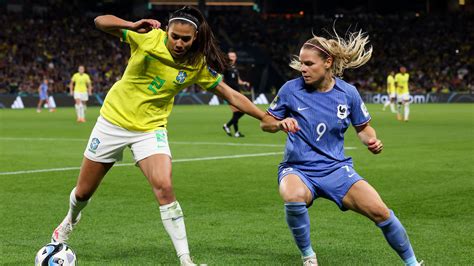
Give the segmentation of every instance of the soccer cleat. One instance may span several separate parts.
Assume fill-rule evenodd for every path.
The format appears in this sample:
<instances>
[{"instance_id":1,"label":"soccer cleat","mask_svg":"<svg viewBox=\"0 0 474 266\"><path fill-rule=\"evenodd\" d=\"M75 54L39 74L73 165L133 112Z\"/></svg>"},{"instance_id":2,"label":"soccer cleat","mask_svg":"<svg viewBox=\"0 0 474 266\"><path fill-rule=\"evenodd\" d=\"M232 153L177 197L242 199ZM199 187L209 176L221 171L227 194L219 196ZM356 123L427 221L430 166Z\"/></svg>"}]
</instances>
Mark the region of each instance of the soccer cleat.
<instances>
[{"instance_id":1,"label":"soccer cleat","mask_svg":"<svg viewBox=\"0 0 474 266\"><path fill-rule=\"evenodd\" d=\"M313 255L313 256L304 257L302 258L303 262L303 266L318 266L318 262L316 256L317 255Z\"/></svg>"},{"instance_id":2,"label":"soccer cleat","mask_svg":"<svg viewBox=\"0 0 474 266\"><path fill-rule=\"evenodd\" d=\"M241 137L245 137L245 135L244 135L238 131L236 132L235 132L234 136L238 138Z\"/></svg>"},{"instance_id":3,"label":"soccer cleat","mask_svg":"<svg viewBox=\"0 0 474 266\"><path fill-rule=\"evenodd\" d=\"M223 127L222 127L225 132L228 136L231 136L231 132L229 127L225 124L224 123Z\"/></svg>"},{"instance_id":4,"label":"soccer cleat","mask_svg":"<svg viewBox=\"0 0 474 266\"><path fill-rule=\"evenodd\" d=\"M79 221L81 217L81 213L77 218L75 223L72 223L72 221L70 221L68 216L66 216L59 226L54 230L51 238L51 242L56 243L64 243L68 240L73 228Z\"/></svg>"},{"instance_id":5,"label":"soccer cleat","mask_svg":"<svg viewBox=\"0 0 474 266\"><path fill-rule=\"evenodd\" d=\"M397 119L398 121L402 121L403 120L401 114L397 113Z\"/></svg>"},{"instance_id":6,"label":"soccer cleat","mask_svg":"<svg viewBox=\"0 0 474 266\"><path fill-rule=\"evenodd\" d=\"M422 260L418 262L417 262L416 266L423 266L424 265L424 261Z\"/></svg>"},{"instance_id":7,"label":"soccer cleat","mask_svg":"<svg viewBox=\"0 0 474 266\"><path fill-rule=\"evenodd\" d=\"M196 266L198 265L194 263L190 257L189 254L185 254L180 257L180 265L183 266Z\"/></svg>"}]
</instances>

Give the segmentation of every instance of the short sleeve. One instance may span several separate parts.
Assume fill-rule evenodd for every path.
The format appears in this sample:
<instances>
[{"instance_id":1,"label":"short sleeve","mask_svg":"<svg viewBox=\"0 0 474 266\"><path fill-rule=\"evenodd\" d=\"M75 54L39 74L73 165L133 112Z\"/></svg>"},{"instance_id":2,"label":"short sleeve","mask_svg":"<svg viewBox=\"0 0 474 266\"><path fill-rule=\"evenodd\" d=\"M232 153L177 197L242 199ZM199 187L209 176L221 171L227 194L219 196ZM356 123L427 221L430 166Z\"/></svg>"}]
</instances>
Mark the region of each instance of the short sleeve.
<instances>
[{"instance_id":1,"label":"short sleeve","mask_svg":"<svg viewBox=\"0 0 474 266\"><path fill-rule=\"evenodd\" d=\"M289 110L288 106L289 106L288 100L289 98L287 94L288 88L287 90L288 85L286 84L282 86L282 87L271 103L268 109L267 108L267 113L279 120L282 120L289 116Z\"/></svg>"},{"instance_id":2,"label":"short sleeve","mask_svg":"<svg viewBox=\"0 0 474 266\"><path fill-rule=\"evenodd\" d=\"M351 88L349 92L351 107L350 118L352 125L357 126L365 124L371 120L371 117L366 106L357 90L355 88Z\"/></svg>"},{"instance_id":3,"label":"short sleeve","mask_svg":"<svg viewBox=\"0 0 474 266\"><path fill-rule=\"evenodd\" d=\"M72 82L76 82L77 73L76 73L72 76L71 80Z\"/></svg>"},{"instance_id":4,"label":"short sleeve","mask_svg":"<svg viewBox=\"0 0 474 266\"><path fill-rule=\"evenodd\" d=\"M218 73L210 67L208 66L204 66L206 67L202 67L198 75L197 74L197 79L195 83L203 89L206 90L211 90L215 88L222 80L222 75Z\"/></svg>"},{"instance_id":5,"label":"short sleeve","mask_svg":"<svg viewBox=\"0 0 474 266\"><path fill-rule=\"evenodd\" d=\"M132 51L134 50L138 47L142 45L149 39L157 41L156 40L162 31L163 32L161 29L154 29L146 33L137 33L137 32L125 29L122 29L121 41L130 44Z\"/></svg>"}]
</instances>

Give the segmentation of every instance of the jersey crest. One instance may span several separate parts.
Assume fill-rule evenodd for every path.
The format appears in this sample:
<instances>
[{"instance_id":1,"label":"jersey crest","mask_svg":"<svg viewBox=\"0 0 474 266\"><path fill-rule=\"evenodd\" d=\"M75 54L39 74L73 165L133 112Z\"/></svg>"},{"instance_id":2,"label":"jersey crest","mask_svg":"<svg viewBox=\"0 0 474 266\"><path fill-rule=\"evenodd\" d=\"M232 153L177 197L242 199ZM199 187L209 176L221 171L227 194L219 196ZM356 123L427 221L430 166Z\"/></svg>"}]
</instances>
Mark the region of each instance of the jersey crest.
<instances>
[{"instance_id":1,"label":"jersey crest","mask_svg":"<svg viewBox=\"0 0 474 266\"><path fill-rule=\"evenodd\" d=\"M180 84L184 83L186 79L187 75L187 73L181 70L182 71L179 71L177 76L176 77L176 82Z\"/></svg>"},{"instance_id":2,"label":"jersey crest","mask_svg":"<svg viewBox=\"0 0 474 266\"><path fill-rule=\"evenodd\" d=\"M337 107L337 116L338 118L343 119L347 118L348 114L348 109L347 105L343 104L339 104Z\"/></svg>"}]
</instances>

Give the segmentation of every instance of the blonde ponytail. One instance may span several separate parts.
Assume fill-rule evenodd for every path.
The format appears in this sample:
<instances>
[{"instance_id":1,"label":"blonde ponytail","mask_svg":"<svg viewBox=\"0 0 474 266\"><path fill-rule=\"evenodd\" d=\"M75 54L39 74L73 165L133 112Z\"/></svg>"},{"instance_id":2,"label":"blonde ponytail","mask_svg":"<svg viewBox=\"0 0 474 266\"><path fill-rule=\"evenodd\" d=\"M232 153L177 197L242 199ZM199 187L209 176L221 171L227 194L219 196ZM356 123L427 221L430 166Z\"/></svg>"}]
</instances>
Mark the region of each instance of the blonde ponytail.
<instances>
[{"instance_id":1,"label":"blonde ponytail","mask_svg":"<svg viewBox=\"0 0 474 266\"><path fill-rule=\"evenodd\" d=\"M335 35L333 39L328 39L321 37L315 35L303 45L302 49L306 48L318 50L323 58L332 57L333 61L331 68L333 75L340 77L345 69L352 68L357 68L368 62L371 57L373 49L371 45L366 51L365 46L370 42L367 34L361 31L350 33L347 40L339 36L333 28ZM298 57L294 57L290 64L293 69L300 71L301 67Z\"/></svg>"}]
</instances>

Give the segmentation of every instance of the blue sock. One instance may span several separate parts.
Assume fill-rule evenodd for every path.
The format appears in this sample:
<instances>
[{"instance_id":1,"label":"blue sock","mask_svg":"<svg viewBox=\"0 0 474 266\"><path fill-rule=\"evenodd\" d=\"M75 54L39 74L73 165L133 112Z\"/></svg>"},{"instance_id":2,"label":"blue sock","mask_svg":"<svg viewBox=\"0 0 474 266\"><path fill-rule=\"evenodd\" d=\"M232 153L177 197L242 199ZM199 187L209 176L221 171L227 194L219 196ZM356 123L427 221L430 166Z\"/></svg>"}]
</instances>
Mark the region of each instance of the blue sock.
<instances>
[{"instance_id":1,"label":"blue sock","mask_svg":"<svg viewBox=\"0 0 474 266\"><path fill-rule=\"evenodd\" d=\"M303 256L304 257L316 255L312 248L310 238L310 222L308 212L306 207L306 203L302 202L290 202L285 204L285 210L287 223L294 237L295 241Z\"/></svg>"},{"instance_id":2,"label":"blue sock","mask_svg":"<svg viewBox=\"0 0 474 266\"><path fill-rule=\"evenodd\" d=\"M390 210L390 215L389 219L376 225L382 230L385 237L391 247L395 250L405 263L407 265L416 265L417 261L405 229L393 212L394 211Z\"/></svg>"}]
</instances>

